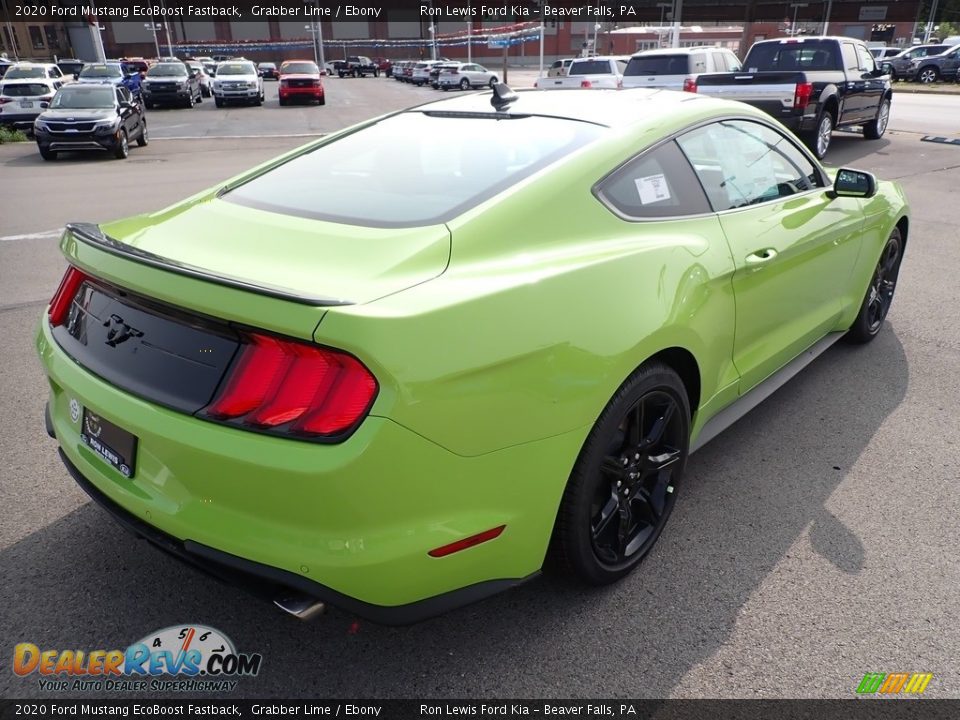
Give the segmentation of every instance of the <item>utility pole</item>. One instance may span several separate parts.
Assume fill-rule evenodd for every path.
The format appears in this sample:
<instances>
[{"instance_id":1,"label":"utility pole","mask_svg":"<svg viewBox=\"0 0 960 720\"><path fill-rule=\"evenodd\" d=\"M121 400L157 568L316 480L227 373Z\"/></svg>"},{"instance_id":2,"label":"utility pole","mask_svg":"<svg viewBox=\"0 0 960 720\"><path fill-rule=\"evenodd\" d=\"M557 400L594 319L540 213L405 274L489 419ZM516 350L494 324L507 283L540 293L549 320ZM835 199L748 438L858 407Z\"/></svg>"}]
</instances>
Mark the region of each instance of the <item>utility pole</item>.
<instances>
[{"instance_id":1,"label":"utility pole","mask_svg":"<svg viewBox=\"0 0 960 720\"><path fill-rule=\"evenodd\" d=\"M473 22L471 12L471 0L468 0L467 7L467 62L472 64L472 26Z\"/></svg>"},{"instance_id":2,"label":"utility pole","mask_svg":"<svg viewBox=\"0 0 960 720\"><path fill-rule=\"evenodd\" d=\"M829 25L832 8L833 0L827 0L826 10L821 34L825 36L828 32Z\"/></svg>"},{"instance_id":3,"label":"utility pole","mask_svg":"<svg viewBox=\"0 0 960 720\"><path fill-rule=\"evenodd\" d=\"M320 6L319 4L319 0L315 0L315 5L317 9L317 13L320 19L317 22L317 34L319 50L319 60L318 65L322 71L325 67L325 59L323 43L322 24L322 17L319 13Z\"/></svg>"},{"instance_id":4,"label":"utility pole","mask_svg":"<svg viewBox=\"0 0 960 720\"><path fill-rule=\"evenodd\" d=\"M101 34L101 28L97 14L97 10L95 2L91 2L90 9L92 16L92 24L90 24L90 29L92 34L95 52L97 56L97 62L103 63L106 57Z\"/></svg>"},{"instance_id":5,"label":"utility pole","mask_svg":"<svg viewBox=\"0 0 960 720\"><path fill-rule=\"evenodd\" d=\"M682 8L683 0L675 0L672 16L673 24L672 30L671 47L677 49L680 45L680 33L682 14Z\"/></svg>"},{"instance_id":6,"label":"utility pole","mask_svg":"<svg viewBox=\"0 0 960 720\"><path fill-rule=\"evenodd\" d=\"M163 11L163 25L166 35L168 50L168 56L173 57L174 55L172 47L172 40L167 18L165 3L165 0L161 0L161 7Z\"/></svg>"},{"instance_id":7,"label":"utility pole","mask_svg":"<svg viewBox=\"0 0 960 720\"><path fill-rule=\"evenodd\" d=\"M938 6L938 0L933 0L927 23L925 28L924 39L924 43L929 43L931 35L934 29L935 16Z\"/></svg>"}]
</instances>

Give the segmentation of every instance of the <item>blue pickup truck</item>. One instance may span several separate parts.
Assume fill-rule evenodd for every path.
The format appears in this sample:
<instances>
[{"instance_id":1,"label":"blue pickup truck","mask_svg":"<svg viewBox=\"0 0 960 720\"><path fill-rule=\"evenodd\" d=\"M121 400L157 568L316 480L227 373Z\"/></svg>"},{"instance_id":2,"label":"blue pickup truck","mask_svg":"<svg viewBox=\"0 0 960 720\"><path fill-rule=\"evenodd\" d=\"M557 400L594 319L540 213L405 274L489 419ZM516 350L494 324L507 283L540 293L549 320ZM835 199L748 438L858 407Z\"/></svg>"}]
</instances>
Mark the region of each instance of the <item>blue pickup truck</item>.
<instances>
[{"instance_id":1,"label":"blue pickup truck","mask_svg":"<svg viewBox=\"0 0 960 720\"><path fill-rule=\"evenodd\" d=\"M76 82L83 83L90 83L109 84L126 87L135 99L139 99L141 95L141 79L139 71L133 66L120 62L109 62L88 64L80 72Z\"/></svg>"}]
</instances>

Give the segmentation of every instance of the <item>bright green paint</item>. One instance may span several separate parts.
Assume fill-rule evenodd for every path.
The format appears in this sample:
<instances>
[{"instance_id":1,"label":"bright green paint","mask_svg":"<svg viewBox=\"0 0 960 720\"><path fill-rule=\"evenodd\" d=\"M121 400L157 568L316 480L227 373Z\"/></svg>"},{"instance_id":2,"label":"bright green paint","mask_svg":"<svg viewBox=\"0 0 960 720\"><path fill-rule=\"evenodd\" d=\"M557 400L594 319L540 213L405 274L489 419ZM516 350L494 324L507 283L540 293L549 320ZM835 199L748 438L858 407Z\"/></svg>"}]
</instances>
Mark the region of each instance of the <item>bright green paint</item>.
<instances>
[{"instance_id":1,"label":"bright green paint","mask_svg":"<svg viewBox=\"0 0 960 720\"><path fill-rule=\"evenodd\" d=\"M885 182L873 200L829 199L823 190L772 203L697 218L630 223L613 216L591 193L592 185L626 158L660 138L732 107L717 101L684 104L671 115L610 130L607 137L443 226L413 230L366 229L266 213L217 200L213 189L159 213L106 225L106 233L146 250L225 274L356 301L354 305L320 308L252 295L130 263L64 237L62 248L71 262L117 284L195 311L342 348L356 354L377 376L382 388L368 420L342 445L320 445L279 439L214 425L151 405L111 388L65 357L42 322L37 343L50 383L56 433L68 458L109 497L166 532L306 576L363 601L399 605L488 579L524 577L541 566L563 487L590 427L616 389L643 361L670 347L690 352L699 367L700 400L694 421L694 438L707 419L828 332L848 328L855 316L884 241L907 208L900 188ZM123 480L83 447L67 406L73 397L141 438L135 482ZM426 556L430 549L503 523L508 528L499 539L440 560ZM758 271L745 265L745 256L763 247L776 248L779 258ZM739 115L764 118L758 111L737 106Z\"/></svg>"}]
</instances>

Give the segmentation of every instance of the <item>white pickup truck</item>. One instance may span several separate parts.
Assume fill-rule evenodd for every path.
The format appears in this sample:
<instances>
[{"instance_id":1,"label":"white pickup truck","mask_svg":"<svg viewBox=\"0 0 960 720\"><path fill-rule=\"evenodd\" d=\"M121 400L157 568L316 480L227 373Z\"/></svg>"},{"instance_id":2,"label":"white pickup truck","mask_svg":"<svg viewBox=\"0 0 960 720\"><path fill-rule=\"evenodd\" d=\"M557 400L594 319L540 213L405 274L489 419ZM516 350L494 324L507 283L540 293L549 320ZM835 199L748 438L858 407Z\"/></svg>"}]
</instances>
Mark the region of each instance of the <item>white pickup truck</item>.
<instances>
[{"instance_id":1,"label":"white pickup truck","mask_svg":"<svg viewBox=\"0 0 960 720\"><path fill-rule=\"evenodd\" d=\"M566 75L562 77L542 77L537 79L535 83L536 88L547 90L560 89L605 88L618 89L622 87L623 75L630 57L609 56L575 59L570 65Z\"/></svg>"}]
</instances>

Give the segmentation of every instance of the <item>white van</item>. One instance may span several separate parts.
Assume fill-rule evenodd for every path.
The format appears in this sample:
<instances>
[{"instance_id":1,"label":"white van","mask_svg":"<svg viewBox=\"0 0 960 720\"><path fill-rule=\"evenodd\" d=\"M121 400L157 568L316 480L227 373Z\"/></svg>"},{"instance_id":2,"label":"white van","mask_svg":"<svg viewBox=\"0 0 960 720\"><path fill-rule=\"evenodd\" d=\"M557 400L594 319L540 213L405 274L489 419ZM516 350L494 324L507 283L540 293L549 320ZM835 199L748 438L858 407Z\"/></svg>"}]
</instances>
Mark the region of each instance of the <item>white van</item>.
<instances>
[{"instance_id":1,"label":"white van","mask_svg":"<svg viewBox=\"0 0 960 720\"><path fill-rule=\"evenodd\" d=\"M960 35L955 35L946 38L942 44L947 45L952 47L960 44Z\"/></svg>"},{"instance_id":2,"label":"white van","mask_svg":"<svg viewBox=\"0 0 960 720\"><path fill-rule=\"evenodd\" d=\"M737 72L742 68L740 61L734 53L726 48L700 46L698 47L649 50L638 52L632 56L624 73L623 89L640 87L683 90L686 81L695 82L697 74Z\"/></svg>"}]
</instances>

